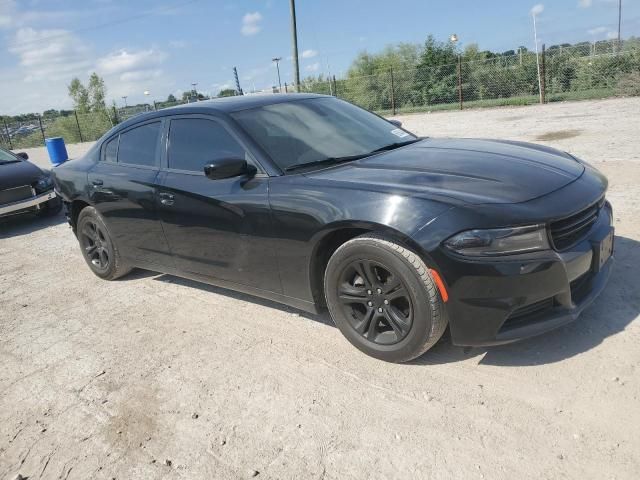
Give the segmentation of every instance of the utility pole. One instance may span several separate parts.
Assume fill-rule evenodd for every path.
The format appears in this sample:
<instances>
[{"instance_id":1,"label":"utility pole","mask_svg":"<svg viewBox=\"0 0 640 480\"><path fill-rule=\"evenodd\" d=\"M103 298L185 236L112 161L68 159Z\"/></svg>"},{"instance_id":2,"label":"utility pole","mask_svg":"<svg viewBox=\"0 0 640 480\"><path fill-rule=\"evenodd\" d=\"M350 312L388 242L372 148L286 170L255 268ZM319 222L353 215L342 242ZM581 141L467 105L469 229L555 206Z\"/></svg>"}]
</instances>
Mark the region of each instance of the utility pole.
<instances>
[{"instance_id":1,"label":"utility pole","mask_svg":"<svg viewBox=\"0 0 640 480\"><path fill-rule=\"evenodd\" d=\"M198 101L197 91L196 86L197 88L197 82L196 84L195 82L191 84L193 88L192 91L193 91L193 95L194 101Z\"/></svg>"},{"instance_id":2,"label":"utility pole","mask_svg":"<svg viewBox=\"0 0 640 480\"><path fill-rule=\"evenodd\" d=\"M617 42L618 50L620 50L621 42L621 27L622 7L622 0L619 0L619 6L618 25L618 29Z\"/></svg>"},{"instance_id":3,"label":"utility pole","mask_svg":"<svg viewBox=\"0 0 640 480\"><path fill-rule=\"evenodd\" d=\"M282 86L279 68L279 61L283 60L282 59L282 57L276 57L272 58L272 60L276 64L278 79L279 91L277 92L282 93Z\"/></svg>"},{"instance_id":4,"label":"utility pole","mask_svg":"<svg viewBox=\"0 0 640 480\"><path fill-rule=\"evenodd\" d=\"M125 96L122 96L122 98L124 101L124 107L127 108L127 98L129 97Z\"/></svg>"},{"instance_id":5,"label":"utility pole","mask_svg":"<svg viewBox=\"0 0 640 480\"><path fill-rule=\"evenodd\" d=\"M295 0L290 0L291 22L292 35L293 51L293 60L294 72L295 88L296 92L300 92L300 81L299 64L298 53L297 34L296 19L295 4Z\"/></svg>"}]
</instances>

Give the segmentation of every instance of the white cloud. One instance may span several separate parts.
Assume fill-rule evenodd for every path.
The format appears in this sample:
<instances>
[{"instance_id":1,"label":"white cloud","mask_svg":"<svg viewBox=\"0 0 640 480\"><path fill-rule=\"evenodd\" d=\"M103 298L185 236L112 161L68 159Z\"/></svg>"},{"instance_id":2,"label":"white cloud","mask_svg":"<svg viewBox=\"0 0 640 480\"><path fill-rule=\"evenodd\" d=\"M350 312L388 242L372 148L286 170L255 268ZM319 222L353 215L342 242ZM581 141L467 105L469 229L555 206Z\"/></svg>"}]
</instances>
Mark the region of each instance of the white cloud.
<instances>
[{"instance_id":1,"label":"white cloud","mask_svg":"<svg viewBox=\"0 0 640 480\"><path fill-rule=\"evenodd\" d=\"M146 70L140 70L127 72L120 74L119 79L123 82L142 82L158 78L162 76L163 72L161 69L148 69Z\"/></svg>"},{"instance_id":2,"label":"white cloud","mask_svg":"<svg viewBox=\"0 0 640 480\"><path fill-rule=\"evenodd\" d=\"M260 22L262 21L262 15L258 12L251 12L244 15L242 19L242 24L241 31L242 35L249 36L255 35L260 32L261 28Z\"/></svg>"},{"instance_id":3,"label":"white cloud","mask_svg":"<svg viewBox=\"0 0 640 480\"><path fill-rule=\"evenodd\" d=\"M189 44L187 41L183 40L173 40L169 42L169 46L172 48L179 49L186 48Z\"/></svg>"},{"instance_id":4,"label":"white cloud","mask_svg":"<svg viewBox=\"0 0 640 480\"><path fill-rule=\"evenodd\" d=\"M617 33L616 31L611 31L607 32L607 38L610 39L617 39L618 34Z\"/></svg>"},{"instance_id":5,"label":"white cloud","mask_svg":"<svg viewBox=\"0 0 640 480\"><path fill-rule=\"evenodd\" d=\"M16 4L14 0L9 0L5 2L0 2L0 29L7 28L11 26L13 22L13 18L15 11Z\"/></svg>"},{"instance_id":6,"label":"white cloud","mask_svg":"<svg viewBox=\"0 0 640 480\"><path fill-rule=\"evenodd\" d=\"M30 82L41 79L54 80L62 78L68 78L82 73L91 65L90 58L90 48L76 36L64 29L48 30L36 30L32 28L21 28L15 34L13 40L9 45L9 52L19 57L19 64L25 71L24 81Z\"/></svg>"},{"instance_id":7,"label":"white cloud","mask_svg":"<svg viewBox=\"0 0 640 480\"><path fill-rule=\"evenodd\" d=\"M301 56L305 59L309 59L314 57L318 55L318 51L312 49L308 49L303 51Z\"/></svg>"},{"instance_id":8,"label":"white cloud","mask_svg":"<svg viewBox=\"0 0 640 480\"><path fill-rule=\"evenodd\" d=\"M589 29L588 32L591 35L600 35L606 32L607 30L607 28L603 26L599 26L592 29Z\"/></svg>"},{"instance_id":9,"label":"white cloud","mask_svg":"<svg viewBox=\"0 0 640 480\"><path fill-rule=\"evenodd\" d=\"M579 7L584 8L588 8L592 6L592 0L579 0L578 3Z\"/></svg>"},{"instance_id":10,"label":"white cloud","mask_svg":"<svg viewBox=\"0 0 640 480\"><path fill-rule=\"evenodd\" d=\"M316 62L307 66L306 65L306 70L310 72L315 72L319 71L320 67L320 63L318 62Z\"/></svg>"},{"instance_id":11,"label":"white cloud","mask_svg":"<svg viewBox=\"0 0 640 480\"><path fill-rule=\"evenodd\" d=\"M531 9L530 13L533 15L538 15L544 11L544 5L542 4L535 4Z\"/></svg>"},{"instance_id":12,"label":"white cloud","mask_svg":"<svg viewBox=\"0 0 640 480\"><path fill-rule=\"evenodd\" d=\"M96 70L103 75L109 75L130 73L141 70L148 70L163 63L166 58L166 53L154 49L135 51L128 51L124 49L119 51L111 53L99 59L96 64Z\"/></svg>"}]
</instances>

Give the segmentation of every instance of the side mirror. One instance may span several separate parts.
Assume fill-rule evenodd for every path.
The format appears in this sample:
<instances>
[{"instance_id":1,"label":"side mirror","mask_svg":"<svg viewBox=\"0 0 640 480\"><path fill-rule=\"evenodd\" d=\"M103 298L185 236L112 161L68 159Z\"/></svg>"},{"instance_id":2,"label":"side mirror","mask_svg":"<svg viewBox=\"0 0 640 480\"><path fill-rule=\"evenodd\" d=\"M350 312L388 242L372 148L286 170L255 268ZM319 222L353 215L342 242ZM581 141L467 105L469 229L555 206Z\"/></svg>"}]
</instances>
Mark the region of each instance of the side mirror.
<instances>
[{"instance_id":1,"label":"side mirror","mask_svg":"<svg viewBox=\"0 0 640 480\"><path fill-rule=\"evenodd\" d=\"M399 128L402 127L402 122L398 120L394 119L389 119L388 121L392 124Z\"/></svg>"},{"instance_id":2,"label":"side mirror","mask_svg":"<svg viewBox=\"0 0 640 480\"><path fill-rule=\"evenodd\" d=\"M28 160L29 158L28 154L25 152L20 152L16 154L16 156L25 160Z\"/></svg>"},{"instance_id":3,"label":"side mirror","mask_svg":"<svg viewBox=\"0 0 640 480\"><path fill-rule=\"evenodd\" d=\"M221 158L207 163L204 167L204 172L207 178L214 180L230 178L242 175L247 175L251 176L255 174L257 170L254 166L248 164L245 159L233 158Z\"/></svg>"}]
</instances>

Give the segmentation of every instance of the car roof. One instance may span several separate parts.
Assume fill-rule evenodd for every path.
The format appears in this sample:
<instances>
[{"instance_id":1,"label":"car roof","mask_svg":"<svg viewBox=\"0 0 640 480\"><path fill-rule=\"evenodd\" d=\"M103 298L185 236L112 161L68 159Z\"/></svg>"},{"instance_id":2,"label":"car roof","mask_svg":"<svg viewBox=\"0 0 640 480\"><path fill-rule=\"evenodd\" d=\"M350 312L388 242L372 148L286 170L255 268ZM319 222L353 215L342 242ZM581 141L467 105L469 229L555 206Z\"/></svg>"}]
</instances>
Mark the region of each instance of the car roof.
<instances>
[{"instance_id":1,"label":"car roof","mask_svg":"<svg viewBox=\"0 0 640 480\"><path fill-rule=\"evenodd\" d=\"M292 93L290 94L254 94L220 98L189 103L137 115L129 119L118 125L117 131L141 122L153 119L177 114L218 113L228 114L233 112L255 108L274 104L292 102L307 99L328 97L326 98L334 98L326 95L301 93Z\"/></svg>"}]
</instances>

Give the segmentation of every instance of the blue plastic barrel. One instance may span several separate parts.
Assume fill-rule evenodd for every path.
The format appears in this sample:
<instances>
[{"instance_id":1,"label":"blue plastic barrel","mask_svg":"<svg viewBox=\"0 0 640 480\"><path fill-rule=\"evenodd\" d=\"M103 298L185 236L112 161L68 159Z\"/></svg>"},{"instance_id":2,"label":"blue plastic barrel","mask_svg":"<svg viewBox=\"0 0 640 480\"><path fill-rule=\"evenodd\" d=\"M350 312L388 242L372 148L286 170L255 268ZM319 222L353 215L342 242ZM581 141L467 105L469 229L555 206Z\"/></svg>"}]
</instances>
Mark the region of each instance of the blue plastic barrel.
<instances>
[{"instance_id":1,"label":"blue plastic barrel","mask_svg":"<svg viewBox=\"0 0 640 480\"><path fill-rule=\"evenodd\" d=\"M46 146L51 163L56 166L68 160L68 156L63 137L56 137L54 138L47 138L45 141Z\"/></svg>"}]
</instances>

